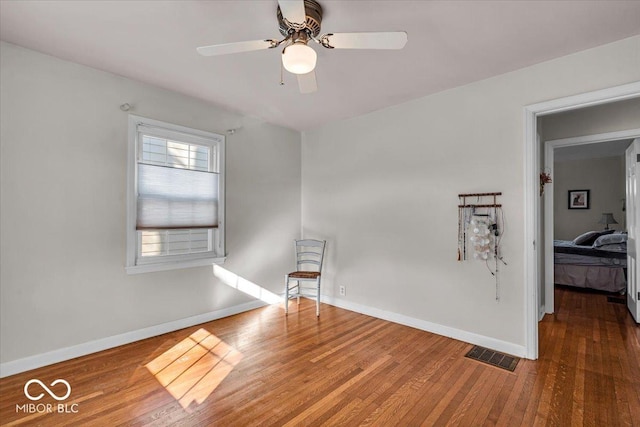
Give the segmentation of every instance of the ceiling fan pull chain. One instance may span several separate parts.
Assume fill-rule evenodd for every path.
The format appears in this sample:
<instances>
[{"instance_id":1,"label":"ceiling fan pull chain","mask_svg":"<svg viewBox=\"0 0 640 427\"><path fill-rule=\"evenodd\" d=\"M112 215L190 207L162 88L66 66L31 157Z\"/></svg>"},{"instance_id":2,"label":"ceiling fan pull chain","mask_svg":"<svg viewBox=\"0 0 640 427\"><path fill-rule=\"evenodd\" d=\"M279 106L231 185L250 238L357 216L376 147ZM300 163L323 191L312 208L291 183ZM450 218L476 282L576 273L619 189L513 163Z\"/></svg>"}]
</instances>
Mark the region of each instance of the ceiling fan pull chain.
<instances>
[{"instance_id":1,"label":"ceiling fan pull chain","mask_svg":"<svg viewBox=\"0 0 640 427\"><path fill-rule=\"evenodd\" d=\"M283 73L284 66L283 65L282 61L278 61L280 62L280 85L283 86L284 86Z\"/></svg>"}]
</instances>

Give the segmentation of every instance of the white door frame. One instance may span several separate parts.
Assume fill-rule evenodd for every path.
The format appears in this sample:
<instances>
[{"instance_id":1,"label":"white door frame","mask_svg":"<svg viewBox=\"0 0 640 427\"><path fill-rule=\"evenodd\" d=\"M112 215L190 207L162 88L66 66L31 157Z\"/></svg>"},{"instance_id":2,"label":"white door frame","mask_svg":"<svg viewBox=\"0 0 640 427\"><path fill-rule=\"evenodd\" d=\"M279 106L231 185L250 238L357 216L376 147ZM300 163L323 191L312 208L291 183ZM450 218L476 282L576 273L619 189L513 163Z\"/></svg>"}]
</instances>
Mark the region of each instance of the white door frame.
<instances>
[{"instance_id":1,"label":"white door frame","mask_svg":"<svg viewBox=\"0 0 640 427\"><path fill-rule=\"evenodd\" d=\"M626 215L625 221L627 226L628 235L627 252L627 307L636 323L640 323L640 290L638 286L638 250L639 246L638 231L640 224L638 220L640 217L638 194L638 159L640 156L640 138L635 138L625 153L625 158L626 204L627 208L625 213ZM631 199L632 203L628 203Z\"/></svg>"},{"instance_id":2,"label":"white door frame","mask_svg":"<svg viewBox=\"0 0 640 427\"><path fill-rule=\"evenodd\" d=\"M545 261L544 266L545 271L544 276L545 299L544 304L545 313L550 314L554 312L554 252L553 248L554 230L554 189L553 182L545 186L544 203L544 257ZM634 139L640 137L640 128L630 130L611 132L585 136L544 141L545 165L545 170L549 170L552 177L554 176L554 155L557 148L583 145L628 139Z\"/></svg>"},{"instance_id":3,"label":"white door frame","mask_svg":"<svg viewBox=\"0 0 640 427\"><path fill-rule=\"evenodd\" d=\"M524 296L525 312L525 357L534 360L538 358L538 340L539 286L541 285L542 269L538 260L536 236L540 231L537 226L540 214L539 203L539 149L536 138L537 130L537 117L602 104L640 97L640 81L628 84L526 106L524 110L524 205L524 275L525 291Z\"/></svg>"}]
</instances>

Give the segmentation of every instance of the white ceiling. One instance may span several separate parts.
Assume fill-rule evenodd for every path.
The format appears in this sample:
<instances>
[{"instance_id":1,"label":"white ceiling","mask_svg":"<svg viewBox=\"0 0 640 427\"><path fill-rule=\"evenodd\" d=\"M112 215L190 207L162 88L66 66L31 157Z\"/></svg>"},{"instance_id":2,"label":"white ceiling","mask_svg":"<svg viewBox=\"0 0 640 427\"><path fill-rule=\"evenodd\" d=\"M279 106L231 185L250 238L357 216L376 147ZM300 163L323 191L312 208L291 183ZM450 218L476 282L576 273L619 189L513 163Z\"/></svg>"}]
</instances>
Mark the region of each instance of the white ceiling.
<instances>
[{"instance_id":1,"label":"white ceiling","mask_svg":"<svg viewBox=\"0 0 640 427\"><path fill-rule=\"evenodd\" d=\"M319 57L316 71L319 88L318 93L299 95L295 77L285 72L285 85L280 87L280 56L277 49L206 58L196 54L196 46L279 37L276 15L277 0L193 1L34 1L0 0L0 39L62 58L209 101L227 109L298 130L312 129L329 122L356 116L430 94L635 35L640 34L640 1L320 1L324 9L322 32L407 31L409 40L405 49L398 51L366 50L327 50L314 44Z\"/></svg>"}]
</instances>

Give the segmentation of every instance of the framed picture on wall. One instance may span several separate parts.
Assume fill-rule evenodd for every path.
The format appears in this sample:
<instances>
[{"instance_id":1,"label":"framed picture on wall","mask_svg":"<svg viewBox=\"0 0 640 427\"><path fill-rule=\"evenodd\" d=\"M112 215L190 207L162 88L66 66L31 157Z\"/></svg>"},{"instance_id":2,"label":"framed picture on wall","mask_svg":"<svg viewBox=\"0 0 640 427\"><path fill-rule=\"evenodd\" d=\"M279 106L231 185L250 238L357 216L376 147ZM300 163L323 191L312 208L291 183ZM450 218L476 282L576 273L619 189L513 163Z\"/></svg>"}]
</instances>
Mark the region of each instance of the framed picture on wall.
<instances>
[{"instance_id":1,"label":"framed picture on wall","mask_svg":"<svg viewBox=\"0 0 640 427\"><path fill-rule=\"evenodd\" d=\"M568 193L568 209L589 209L590 205L590 190L569 190Z\"/></svg>"}]
</instances>

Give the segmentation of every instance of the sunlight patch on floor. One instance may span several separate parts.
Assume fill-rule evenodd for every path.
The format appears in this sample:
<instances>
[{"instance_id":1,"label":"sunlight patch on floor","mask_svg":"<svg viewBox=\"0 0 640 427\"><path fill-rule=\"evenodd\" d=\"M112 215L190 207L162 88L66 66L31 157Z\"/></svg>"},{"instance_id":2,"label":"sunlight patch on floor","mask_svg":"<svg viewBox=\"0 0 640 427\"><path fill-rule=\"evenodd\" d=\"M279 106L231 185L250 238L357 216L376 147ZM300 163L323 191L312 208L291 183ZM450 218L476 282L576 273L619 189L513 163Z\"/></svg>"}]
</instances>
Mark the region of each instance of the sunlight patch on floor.
<instances>
[{"instance_id":1,"label":"sunlight patch on floor","mask_svg":"<svg viewBox=\"0 0 640 427\"><path fill-rule=\"evenodd\" d=\"M221 280L224 283L229 286L247 294L253 297L261 300L269 304L273 304L282 302L283 298L256 284L218 265L214 265L213 270L214 276Z\"/></svg>"},{"instance_id":2,"label":"sunlight patch on floor","mask_svg":"<svg viewBox=\"0 0 640 427\"><path fill-rule=\"evenodd\" d=\"M243 355L239 352L214 335L201 328L144 366L158 381L180 404L185 409L194 402L201 405L207 398L242 359Z\"/></svg>"}]
</instances>

